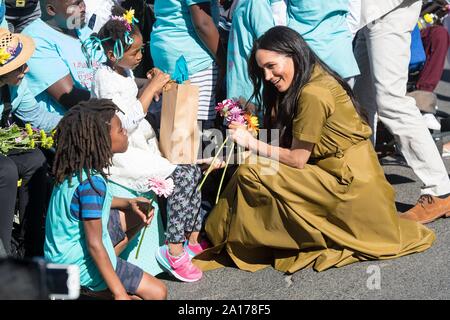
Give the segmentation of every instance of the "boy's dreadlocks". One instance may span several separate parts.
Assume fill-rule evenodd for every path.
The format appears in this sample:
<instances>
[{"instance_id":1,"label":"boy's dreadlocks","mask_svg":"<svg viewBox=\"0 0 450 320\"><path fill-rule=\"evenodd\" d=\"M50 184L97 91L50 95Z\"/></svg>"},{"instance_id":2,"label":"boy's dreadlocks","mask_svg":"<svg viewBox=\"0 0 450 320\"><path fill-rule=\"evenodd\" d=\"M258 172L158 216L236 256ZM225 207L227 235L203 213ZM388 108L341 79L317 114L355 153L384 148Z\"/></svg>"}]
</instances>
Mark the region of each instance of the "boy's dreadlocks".
<instances>
[{"instance_id":1,"label":"boy's dreadlocks","mask_svg":"<svg viewBox=\"0 0 450 320\"><path fill-rule=\"evenodd\" d=\"M106 179L105 169L111 165L111 159L113 155L111 148L110 127L110 123L118 108L110 99L92 99L88 101L81 102L69 110L61 120L57 126L55 135L56 153L53 168L53 173L57 183L62 183L67 177L70 181L73 175L78 173L81 180L83 170L87 175L90 182L91 180L90 174L91 170L102 175Z\"/></svg>"}]
</instances>

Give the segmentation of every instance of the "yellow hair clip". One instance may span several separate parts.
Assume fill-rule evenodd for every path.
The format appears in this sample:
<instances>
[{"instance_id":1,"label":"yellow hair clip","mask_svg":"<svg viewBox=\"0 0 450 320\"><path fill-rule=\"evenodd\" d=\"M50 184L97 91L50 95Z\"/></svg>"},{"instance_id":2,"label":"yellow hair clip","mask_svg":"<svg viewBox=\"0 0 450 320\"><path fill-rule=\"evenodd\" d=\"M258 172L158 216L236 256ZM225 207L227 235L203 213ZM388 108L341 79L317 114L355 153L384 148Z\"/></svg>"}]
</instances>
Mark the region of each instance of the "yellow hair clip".
<instances>
[{"instance_id":1,"label":"yellow hair clip","mask_svg":"<svg viewBox=\"0 0 450 320\"><path fill-rule=\"evenodd\" d=\"M133 9L129 9L131 10L127 10L123 16L123 17L128 23L128 24L132 25L135 20L134 16L135 14L135 10Z\"/></svg>"}]
</instances>

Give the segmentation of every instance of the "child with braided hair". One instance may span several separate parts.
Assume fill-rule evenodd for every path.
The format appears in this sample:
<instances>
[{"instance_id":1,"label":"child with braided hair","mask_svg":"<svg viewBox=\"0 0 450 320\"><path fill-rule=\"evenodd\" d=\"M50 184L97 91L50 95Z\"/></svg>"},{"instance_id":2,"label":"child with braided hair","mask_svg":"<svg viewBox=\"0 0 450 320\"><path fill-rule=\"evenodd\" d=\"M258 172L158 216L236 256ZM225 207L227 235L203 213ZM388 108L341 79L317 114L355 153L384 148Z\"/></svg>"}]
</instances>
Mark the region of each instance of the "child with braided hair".
<instances>
[{"instance_id":1,"label":"child with braided hair","mask_svg":"<svg viewBox=\"0 0 450 320\"><path fill-rule=\"evenodd\" d=\"M117 256L140 229L152 221L151 203L145 198L126 199L113 197L108 186L106 169L110 167L113 154L126 152L128 145L127 131L122 127L120 119L116 116L117 106L109 99L92 99L75 106L68 111L57 126L55 135L56 151L53 172L56 182L51 198L46 220L45 259L49 262L60 264L77 264L80 271L80 285L90 290L111 293L115 299L130 299L130 294L143 299L166 299L167 290L163 282L144 272L138 267Z\"/></svg>"},{"instance_id":2,"label":"child with braided hair","mask_svg":"<svg viewBox=\"0 0 450 320\"><path fill-rule=\"evenodd\" d=\"M196 165L174 165L161 155L154 130L144 117L153 98L169 80L169 76L154 68L148 84L143 90L142 94L138 97L138 89L134 79L132 70L139 64L142 58L142 36L136 26L132 11L125 11L120 7L114 7L111 19L102 27L97 35L93 35L85 45L85 52L93 58L98 53L95 49L102 46L107 62L96 71L92 90L95 97L112 99L124 113L118 115L129 134L129 148L125 153L113 155L110 179L113 189L113 194L124 196L132 195L152 198L154 194L150 190L150 179L164 180L171 178L174 183L174 190L167 200L167 211L168 217L166 237L157 238L164 232L159 220L158 210L155 210L156 224L152 224L150 232L151 240L146 238L145 247L146 252L157 250L156 256L143 253L143 259L135 262L153 275L165 270L169 272L181 281L192 282L200 280L202 276L201 270L192 264L191 259L207 247L207 242L200 239L200 232L204 218L200 211L201 193L197 188L202 176L200 167ZM163 240L167 240L168 244L163 246ZM132 260L134 255L130 254Z\"/></svg>"}]
</instances>

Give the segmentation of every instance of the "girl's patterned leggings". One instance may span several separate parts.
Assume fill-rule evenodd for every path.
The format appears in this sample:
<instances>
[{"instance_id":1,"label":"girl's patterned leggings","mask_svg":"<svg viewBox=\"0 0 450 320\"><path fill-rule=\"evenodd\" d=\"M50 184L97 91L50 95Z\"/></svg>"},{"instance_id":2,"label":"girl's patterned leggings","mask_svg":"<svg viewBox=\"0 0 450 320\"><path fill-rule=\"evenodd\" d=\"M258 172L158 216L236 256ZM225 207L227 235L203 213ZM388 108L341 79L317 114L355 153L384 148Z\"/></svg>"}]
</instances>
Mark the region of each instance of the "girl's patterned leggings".
<instances>
[{"instance_id":1,"label":"girl's patterned leggings","mask_svg":"<svg viewBox=\"0 0 450 320\"><path fill-rule=\"evenodd\" d=\"M185 235L194 232L200 232L203 218L200 212L201 198L201 192L197 192L196 188L200 182L202 175L199 165L178 165L170 177L174 180L174 190L167 200L167 211L168 217L166 239L169 243L183 243L186 239Z\"/></svg>"}]
</instances>

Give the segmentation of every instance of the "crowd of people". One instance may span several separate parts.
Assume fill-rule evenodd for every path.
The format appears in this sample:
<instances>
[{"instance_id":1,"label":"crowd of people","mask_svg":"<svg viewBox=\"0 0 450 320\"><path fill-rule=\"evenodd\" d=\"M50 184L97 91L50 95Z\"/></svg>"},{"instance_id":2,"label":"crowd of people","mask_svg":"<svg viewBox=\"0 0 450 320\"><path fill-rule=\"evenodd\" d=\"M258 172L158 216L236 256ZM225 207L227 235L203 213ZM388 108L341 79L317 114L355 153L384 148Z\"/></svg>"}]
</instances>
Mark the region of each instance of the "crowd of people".
<instances>
[{"instance_id":1,"label":"crowd of people","mask_svg":"<svg viewBox=\"0 0 450 320\"><path fill-rule=\"evenodd\" d=\"M47 262L79 265L81 286L90 292L116 299L167 299L167 286L156 276L164 271L185 282L199 281L206 270L230 265L252 272L268 266L291 274L308 266L320 271L359 261L389 259L424 251L432 246L436 234L424 225L450 214L450 179L422 113L426 102L436 108L434 91L442 75L450 37L443 24L450 5L447 1L394 0L390 1L361 0L309 1L299 0L42 0L18 1L0 0L0 101L1 127L28 124L55 139L53 149L16 149L0 155L0 246L12 257L44 256ZM207 188L202 188L205 171L215 177L225 169L225 159L201 155L195 164L171 163L159 147L163 89L180 75L180 60L190 84L199 88L197 120L201 133L201 151L218 147L210 136L214 130L227 131L229 138L250 156L230 168L225 187L216 204L213 199L219 187L219 179L209 178ZM397 213L394 190L385 177L374 147L378 122L394 135L399 151L423 184L417 204L405 213ZM260 130L275 132L267 142L234 118L229 123L217 114L216 105L226 98L239 101L244 109L259 116ZM407 93L412 32L425 13L427 24L421 31L426 57L413 91ZM149 184L150 180L172 181L173 187L164 200ZM14 225L16 211L20 222Z\"/></svg>"}]
</instances>

